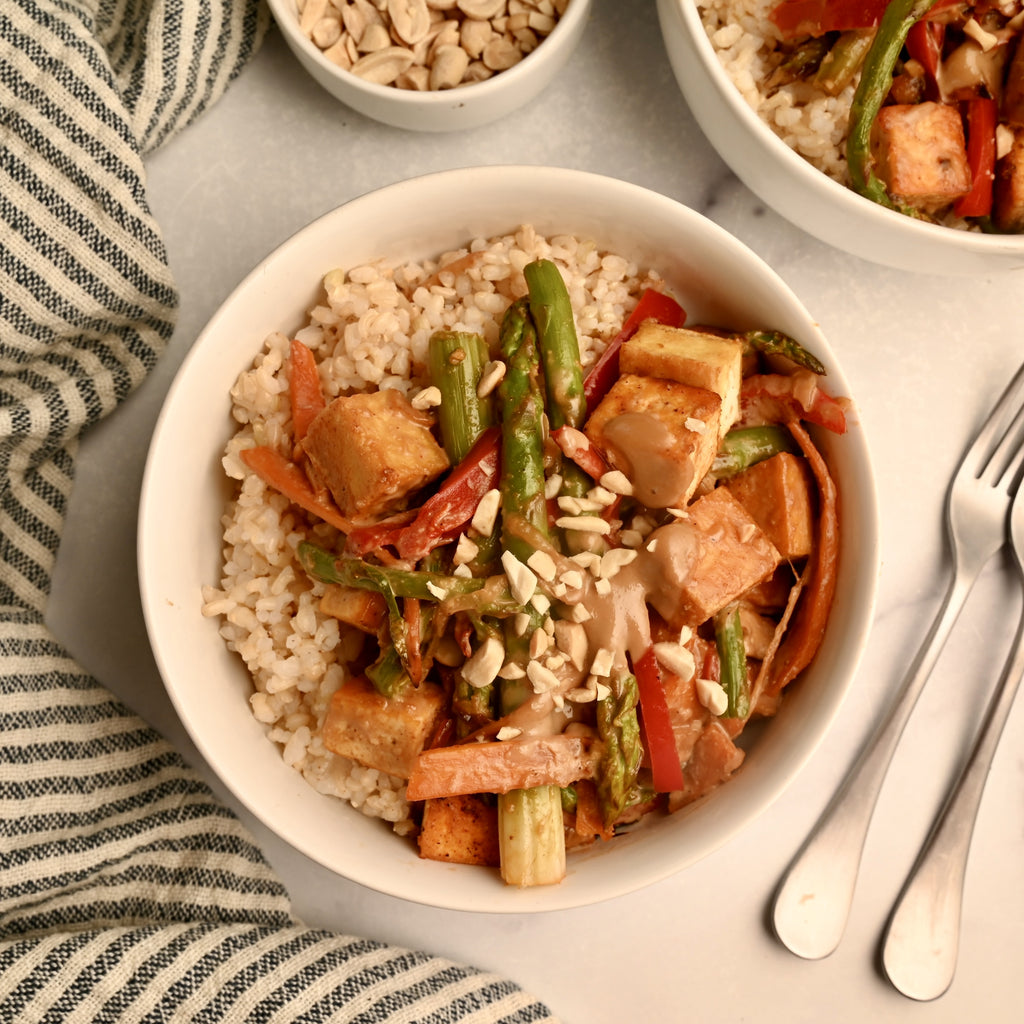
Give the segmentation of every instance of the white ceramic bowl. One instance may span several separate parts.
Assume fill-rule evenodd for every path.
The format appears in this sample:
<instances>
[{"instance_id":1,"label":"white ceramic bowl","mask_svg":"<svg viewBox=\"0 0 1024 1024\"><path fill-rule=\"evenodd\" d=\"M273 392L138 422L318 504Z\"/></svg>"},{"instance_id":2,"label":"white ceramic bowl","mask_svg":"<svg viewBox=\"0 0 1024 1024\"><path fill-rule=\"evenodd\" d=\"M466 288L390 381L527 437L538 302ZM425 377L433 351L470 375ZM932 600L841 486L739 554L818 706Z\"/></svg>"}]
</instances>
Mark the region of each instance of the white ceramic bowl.
<instances>
[{"instance_id":1,"label":"white ceramic bowl","mask_svg":"<svg viewBox=\"0 0 1024 1024\"><path fill-rule=\"evenodd\" d=\"M590 15L591 0L572 0L552 31L537 48L516 65L482 82L449 90L418 92L368 82L334 64L301 32L296 9L296 0L269 0L269 6L286 43L308 73L325 89L348 106L373 119L403 129L433 132L443 132L475 128L503 117L536 98L567 62L579 42Z\"/></svg>"},{"instance_id":2,"label":"white ceramic bowl","mask_svg":"<svg viewBox=\"0 0 1024 1024\"><path fill-rule=\"evenodd\" d=\"M879 557L874 486L863 432L855 424L844 436L821 439L843 492L843 556L833 614L818 658L752 747L740 773L703 803L569 858L568 877L558 886L524 890L505 888L495 871L420 860L413 845L340 801L318 794L286 763L249 711L250 678L240 659L227 651L216 621L202 617L200 587L220 581L222 512L229 490L219 459L232 430L228 392L238 373L249 365L269 331L295 332L318 297L323 273L383 256L401 262L458 247L475 235L491 236L530 222L542 233L572 233L659 268L688 311L690 323L777 328L799 338L823 359L835 393L849 395L848 384L815 320L779 278L747 248L704 217L660 195L627 183L578 171L532 167L485 167L439 173L390 186L352 201L314 221L262 261L229 297L196 341L170 389L153 437L142 488L138 549L143 607L155 657L174 706L203 757L244 806L290 844L332 870L376 890L438 907L493 912L543 911L584 905L623 894L672 874L718 847L769 806L815 750L838 711L856 667L871 623Z\"/></svg>"},{"instance_id":3,"label":"white ceramic bowl","mask_svg":"<svg viewBox=\"0 0 1024 1024\"><path fill-rule=\"evenodd\" d=\"M816 169L786 145L745 102L721 66L701 22L695 0L658 0L658 11L664 41L676 77L689 108L710 142L738 177L769 206L807 232L829 244L870 261L906 270L949 275L982 274L1024 268L1024 235L990 235L947 228L910 218L875 204L843 186Z\"/></svg>"}]
</instances>

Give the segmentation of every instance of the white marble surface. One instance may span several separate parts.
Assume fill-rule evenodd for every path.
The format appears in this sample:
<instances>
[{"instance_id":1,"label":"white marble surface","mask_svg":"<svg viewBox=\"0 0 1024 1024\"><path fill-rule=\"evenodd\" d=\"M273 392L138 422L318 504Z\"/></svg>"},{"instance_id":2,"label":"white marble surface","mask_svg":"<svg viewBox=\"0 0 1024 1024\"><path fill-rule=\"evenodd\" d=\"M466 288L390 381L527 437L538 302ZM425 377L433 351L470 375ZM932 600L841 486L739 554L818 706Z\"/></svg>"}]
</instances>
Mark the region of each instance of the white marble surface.
<instances>
[{"instance_id":1,"label":"white marble surface","mask_svg":"<svg viewBox=\"0 0 1024 1024\"><path fill-rule=\"evenodd\" d=\"M1021 590L1006 561L995 561L982 580L904 736L868 838L855 905L844 941L831 958L813 963L794 958L771 935L767 914L774 885L899 683L939 603L949 567L940 511L947 480L972 432L1024 353L1020 314L1024 283L1020 274L962 281L891 271L830 250L765 209L728 171L701 135L677 92L662 46L653 4L599 0L578 55L537 103L500 123L462 135L422 136L378 126L347 110L306 78L275 32L223 101L148 162L150 194L181 293L180 322L167 355L136 396L85 438L49 614L50 625L82 663L169 738L208 777L165 694L149 650L139 602L134 549L137 503L149 435L174 372L204 322L259 258L317 215L374 187L427 171L463 165L521 162L579 167L627 179L667 194L709 215L769 261L815 314L844 365L874 451L882 514L883 563L876 620L865 660L843 712L818 752L786 793L744 833L694 867L655 886L604 905L547 915L504 917L436 911L364 890L305 859L244 814L292 894L297 914L311 924L422 948L505 972L547 1002L568 1023L636 1020L714 1022L1008 1021L1020 1019L1019 968L1024 946L1024 714L1018 707L1008 724L981 809L968 872L958 975L947 995L932 1004L915 1004L893 991L876 965L881 925L972 734L1017 622Z\"/></svg>"}]
</instances>

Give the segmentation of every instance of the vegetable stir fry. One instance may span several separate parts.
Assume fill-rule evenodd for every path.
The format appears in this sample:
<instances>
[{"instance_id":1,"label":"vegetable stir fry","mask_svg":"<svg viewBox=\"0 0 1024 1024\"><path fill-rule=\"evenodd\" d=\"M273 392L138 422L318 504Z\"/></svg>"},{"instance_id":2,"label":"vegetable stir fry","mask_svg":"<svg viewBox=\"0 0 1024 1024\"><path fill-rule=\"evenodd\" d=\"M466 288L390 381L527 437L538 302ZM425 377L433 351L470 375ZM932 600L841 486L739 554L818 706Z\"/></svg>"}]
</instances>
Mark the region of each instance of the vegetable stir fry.
<instances>
[{"instance_id":1,"label":"vegetable stir fry","mask_svg":"<svg viewBox=\"0 0 1024 1024\"><path fill-rule=\"evenodd\" d=\"M889 0L782 0L769 16L786 43L786 58L776 71L774 85L795 80L834 96L859 76L850 117L846 156L851 186L873 201L915 217L942 221L952 216L987 231L1024 232L1024 13L1020 0Z\"/></svg>"},{"instance_id":2,"label":"vegetable stir fry","mask_svg":"<svg viewBox=\"0 0 1024 1024\"><path fill-rule=\"evenodd\" d=\"M541 258L524 268L527 292L507 307L495 352L476 334L437 330L429 342L429 384L411 399L388 389L323 398L314 355L296 339L290 354L291 451L258 445L241 451L247 467L336 535L317 526L297 547L302 567L322 590L321 608L366 638L323 723L323 741L331 751L407 781L406 797L417 810L421 856L499 867L505 882L519 886L556 883L564 876L566 851L606 840L649 813L676 810L728 780L745 756L737 741L750 720L776 713L783 690L814 658L828 619L839 561L836 487L808 429L846 430L845 408L820 385L824 367L794 340L773 330L738 333L687 327L685 311L668 294L646 290L619 334L584 377L568 291L555 263Z\"/></svg>"}]
</instances>

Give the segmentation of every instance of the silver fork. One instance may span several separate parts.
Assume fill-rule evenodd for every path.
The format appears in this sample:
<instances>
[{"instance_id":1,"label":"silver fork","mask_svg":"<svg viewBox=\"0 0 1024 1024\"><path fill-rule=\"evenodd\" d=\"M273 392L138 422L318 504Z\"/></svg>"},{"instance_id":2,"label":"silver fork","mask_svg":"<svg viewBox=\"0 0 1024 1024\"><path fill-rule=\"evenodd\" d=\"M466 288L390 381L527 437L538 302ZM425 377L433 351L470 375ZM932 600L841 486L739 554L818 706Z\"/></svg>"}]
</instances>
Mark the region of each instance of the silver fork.
<instances>
[{"instance_id":1,"label":"silver fork","mask_svg":"<svg viewBox=\"0 0 1024 1024\"><path fill-rule=\"evenodd\" d=\"M1024 619L1023 615L997 688L992 695L974 746L943 806L896 903L887 928L883 946L883 965L890 980L900 992L914 999L929 1000L941 996L951 984L956 969L963 888L972 833L990 767L1024 672ZM1017 568L1024 581L1024 490L1018 490L1010 512L1009 534Z\"/></svg>"},{"instance_id":2,"label":"silver fork","mask_svg":"<svg viewBox=\"0 0 1024 1024\"><path fill-rule=\"evenodd\" d=\"M849 914L865 840L878 795L903 729L980 572L1006 541L1006 518L1020 466L1024 460L1024 367L1020 368L965 455L949 486L946 499L946 525L954 561L953 575L940 610L884 720L866 744L852 768L785 873L774 900L773 923L779 940L797 955L814 960L829 955L840 942Z\"/></svg>"}]
</instances>

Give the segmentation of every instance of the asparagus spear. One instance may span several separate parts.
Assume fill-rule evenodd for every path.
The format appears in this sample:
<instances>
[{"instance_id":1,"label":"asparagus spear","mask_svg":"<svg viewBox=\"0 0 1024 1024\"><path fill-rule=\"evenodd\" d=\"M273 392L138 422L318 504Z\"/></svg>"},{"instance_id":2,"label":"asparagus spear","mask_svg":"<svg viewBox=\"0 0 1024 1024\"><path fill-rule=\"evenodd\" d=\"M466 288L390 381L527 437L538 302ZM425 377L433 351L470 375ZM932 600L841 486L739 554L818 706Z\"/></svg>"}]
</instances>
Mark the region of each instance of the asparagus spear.
<instances>
[{"instance_id":1,"label":"asparagus spear","mask_svg":"<svg viewBox=\"0 0 1024 1024\"><path fill-rule=\"evenodd\" d=\"M865 58L860 80L851 106L847 150L847 159L852 187L859 193L877 203L911 216L920 216L920 211L906 205L895 203L888 194L884 183L874 174L870 149L871 131L880 108L891 87L892 72L899 57L910 28L928 12L937 0L892 0L885 9L872 44Z\"/></svg>"},{"instance_id":2,"label":"asparagus spear","mask_svg":"<svg viewBox=\"0 0 1024 1024\"><path fill-rule=\"evenodd\" d=\"M849 30L841 34L832 48L821 62L814 77L814 82L830 96L836 96L843 91L863 64L864 59L871 46L875 33L870 30Z\"/></svg>"},{"instance_id":3,"label":"asparagus spear","mask_svg":"<svg viewBox=\"0 0 1024 1024\"><path fill-rule=\"evenodd\" d=\"M499 388L502 413L502 467L499 487L502 495L503 545L523 562L533 551L506 525L519 517L547 535L547 512L544 494L543 425L544 406L536 334L525 299L519 299L509 307L502 324L500 345L508 367Z\"/></svg>"},{"instance_id":4,"label":"asparagus spear","mask_svg":"<svg viewBox=\"0 0 1024 1024\"><path fill-rule=\"evenodd\" d=\"M719 656L721 683L726 693L728 705L723 717L747 719L750 712L750 697L745 645L739 610L735 604L720 611L714 618L716 646Z\"/></svg>"},{"instance_id":5,"label":"asparagus spear","mask_svg":"<svg viewBox=\"0 0 1024 1024\"><path fill-rule=\"evenodd\" d=\"M549 260L536 260L525 266L524 273L529 292L529 309L535 325L548 395L547 412L551 430L564 426L581 427L586 417L586 403L578 342L569 295L557 266Z\"/></svg>"},{"instance_id":6,"label":"asparagus spear","mask_svg":"<svg viewBox=\"0 0 1024 1024\"><path fill-rule=\"evenodd\" d=\"M597 703L597 727L604 744L597 787L605 825L610 827L634 798L637 776L642 756L642 747L636 710L639 698L635 675L624 673L612 679L609 694Z\"/></svg>"},{"instance_id":7,"label":"asparagus spear","mask_svg":"<svg viewBox=\"0 0 1024 1024\"><path fill-rule=\"evenodd\" d=\"M819 375L825 375L826 367L811 353L790 336L780 331L767 331L753 330L743 335L747 348L768 355L782 355L797 365Z\"/></svg>"},{"instance_id":8,"label":"asparagus spear","mask_svg":"<svg viewBox=\"0 0 1024 1024\"><path fill-rule=\"evenodd\" d=\"M723 438L712 468L717 478L726 478L737 474L757 463L784 451L792 452L798 450L789 431L782 425L773 424L731 430Z\"/></svg>"},{"instance_id":9,"label":"asparagus spear","mask_svg":"<svg viewBox=\"0 0 1024 1024\"><path fill-rule=\"evenodd\" d=\"M491 425L493 419L490 401L479 397L477 391L480 378L488 360L486 344L481 336L469 332L437 331L431 337L428 344L428 366L431 382L441 390L442 399L439 409L439 421L443 445L453 465L460 464L480 434Z\"/></svg>"},{"instance_id":10,"label":"asparagus spear","mask_svg":"<svg viewBox=\"0 0 1024 1024\"><path fill-rule=\"evenodd\" d=\"M578 343L569 295L557 266L549 260L537 260L524 267L524 276L527 282L530 313L536 325L546 388L546 411L550 428L554 430L567 426L579 429L586 420L587 404ZM560 495L584 498L591 486L590 478L578 465L570 460L564 460L561 469L562 481ZM565 543L573 548L586 546L587 542L581 533L564 539Z\"/></svg>"},{"instance_id":11,"label":"asparagus spear","mask_svg":"<svg viewBox=\"0 0 1024 1024\"><path fill-rule=\"evenodd\" d=\"M499 390L502 413L502 467L500 487L502 497L503 547L524 562L533 550L515 528L516 521L524 521L546 537L547 533L547 512L544 494L543 436L543 406L536 338L526 299L514 302L503 320L500 343L508 368ZM558 883L565 875L564 831L560 789L556 786L544 786L526 790L516 790L498 797L499 839L501 874L506 883L520 886ZM521 633L506 627L506 650L511 658L528 661L528 642L534 628L540 626L540 617L534 606L528 606L529 628ZM503 680L500 694L503 713L509 712L527 696L523 684Z\"/></svg>"}]
</instances>

